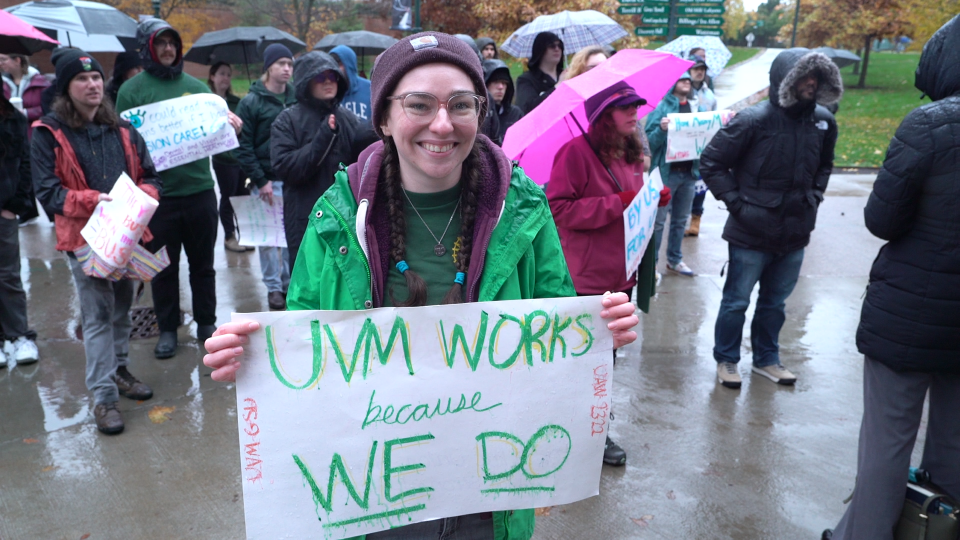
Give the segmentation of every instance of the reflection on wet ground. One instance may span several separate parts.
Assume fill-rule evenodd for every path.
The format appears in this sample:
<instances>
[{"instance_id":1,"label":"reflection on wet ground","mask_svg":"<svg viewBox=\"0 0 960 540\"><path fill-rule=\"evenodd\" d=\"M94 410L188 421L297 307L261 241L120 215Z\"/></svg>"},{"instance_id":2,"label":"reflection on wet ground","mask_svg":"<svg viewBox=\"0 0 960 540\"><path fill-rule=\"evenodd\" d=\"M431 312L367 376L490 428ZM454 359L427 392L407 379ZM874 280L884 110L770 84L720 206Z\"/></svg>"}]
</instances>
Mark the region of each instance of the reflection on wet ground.
<instances>
[{"instance_id":1,"label":"reflection on wet ground","mask_svg":"<svg viewBox=\"0 0 960 540\"><path fill-rule=\"evenodd\" d=\"M795 388L778 386L749 374L749 319L744 336L743 389L735 392L715 384L712 351L713 324L723 285L720 270L726 258L726 244L719 238L726 215L721 205L709 197L700 238L684 240L685 261L702 275L691 279L667 274L649 315L642 315L641 338L615 366L613 436L629 454L624 468L604 467L599 496L541 512L534 538L680 538L791 539L814 538L838 520L853 483L861 402L861 359L853 342L867 273L881 243L864 230L862 212L872 177L837 176L832 180L795 292L787 302L787 321L781 336L783 362L800 377ZM52 228L35 224L21 230L24 286L28 290L31 326L37 330L42 359L38 364L0 369L0 539L93 538L240 538L244 537L234 388L211 381L191 326L181 327L179 354L166 362L153 359L154 339L132 341L130 370L154 388L155 398L141 403L120 398L127 431L110 439L99 434L91 422L91 399L85 388L83 344L75 337L79 308L66 260L53 250ZM218 319L229 320L229 313L267 310L256 254L229 254L217 247ZM181 306L190 307L189 291L183 291ZM188 282L186 265L181 268L181 282ZM141 303L150 304L149 288Z\"/></svg>"}]
</instances>

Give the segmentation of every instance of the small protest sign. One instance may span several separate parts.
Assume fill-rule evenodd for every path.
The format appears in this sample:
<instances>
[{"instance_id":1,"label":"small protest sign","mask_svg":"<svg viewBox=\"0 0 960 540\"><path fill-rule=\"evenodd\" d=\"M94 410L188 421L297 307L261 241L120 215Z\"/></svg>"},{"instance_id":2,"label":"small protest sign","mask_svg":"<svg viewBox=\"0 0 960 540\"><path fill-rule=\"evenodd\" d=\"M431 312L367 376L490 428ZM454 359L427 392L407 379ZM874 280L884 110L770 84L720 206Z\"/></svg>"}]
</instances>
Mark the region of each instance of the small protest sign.
<instances>
[{"instance_id":1,"label":"small protest sign","mask_svg":"<svg viewBox=\"0 0 960 540\"><path fill-rule=\"evenodd\" d=\"M612 335L600 317L601 298L595 296L356 311L298 311L232 315L234 321L258 321L262 328L249 336L236 386L242 480L247 538L345 538L426 520L476 513L566 504L598 494L603 449L608 429L612 378Z\"/></svg>"},{"instance_id":2,"label":"small protest sign","mask_svg":"<svg viewBox=\"0 0 960 540\"><path fill-rule=\"evenodd\" d=\"M655 168L650 174L645 174L643 186L624 212L625 252L625 260L626 276L632 276L637 270L648 245L654 234L654 228L660 197L660 191L664 188L659 168Z\"/></svg>"},{"instance_id":3,"label":"small protest sign","mask_svg":"<svg viewBox=\"0 0 960 540\"><path fill-rule=\"evenodd\" d=\"M230 196L230 201L237 219L239 233L238 242L244 246L272 246L287 247L283 218L283 202L281 197L275 197L272 205L265 202L257 196Z\"/></svg>"},{"instance_id":4,"label":"small protest sign","mask_svg":"<svg viewBox=\"0 0 960 540\"><path fill-rule=\"evenodd\" d=\"M689 113L672 113L667 115L669 122L667 133L667 145L665 161L670 162L697 160L712 138L733 116L733 112L729 110Z\"/></svg>"},{"instance_id":5,"label":"small protest sign","mask_svg":"<svg viewBox=\"0 0 960 540\"><path fill-rule=\"evenodd\" d=\"M157 171L162 171L239 147L236 133L228 121L229 109L224 99L215 94L202 93L190 95L140 106L122 112L120 116L132 123L144 140Z\"/></svg>"},{"instance_id":6,"label":"small protest sign","mask_svg":"<svg viewBox=\"0 0 960 540\"><path fill-rule=\"evenodd\" d=\"M132 256L135 247L140 240L158 206L158 202L136 186L126 173L121 174L110 193L111 201L101 201L94 210L93 214L80 232L95 254L101 259L103 264L113 269L124 268Z\"/></svg>"}]
</instances>

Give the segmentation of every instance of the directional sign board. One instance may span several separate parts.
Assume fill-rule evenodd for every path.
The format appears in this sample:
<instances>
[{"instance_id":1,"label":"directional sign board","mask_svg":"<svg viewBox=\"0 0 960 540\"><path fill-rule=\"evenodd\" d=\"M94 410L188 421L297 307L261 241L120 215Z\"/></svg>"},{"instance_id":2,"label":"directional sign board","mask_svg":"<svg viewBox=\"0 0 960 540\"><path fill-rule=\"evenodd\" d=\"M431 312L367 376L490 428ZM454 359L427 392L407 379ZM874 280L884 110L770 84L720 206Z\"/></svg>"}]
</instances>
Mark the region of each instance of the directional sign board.
<instances>
[{"instance_id":1,"label":"directional sign board","mask_svg":"<svg viewBox=\"0 0 960 540\"><path fill-rule=\"evenodd\" d=\"M668 25L670 21L669 16L645 15L642 19L642 24L661 25Z\"/></svg>"},{"instance_id":2,"label":"directional sign board","mask_svg":"<svg viewBox=\"0 0 960 540\"><path fill-rule=\"evenodd\" d=\"M692 15L696 16L711 15L722 15L725 11L725 6L722 5L718 6L678 6L678 15Z\"/></svg>"},{"instance_id":3,"label":"directional sign board","mask_svg":"<svg viewBox=\"0 0 960 540\"><path fill-rule=\"evenodd\" d=\"M721 17L693 17L681 16L676 18L676 23L680 26L721 26L725 20Z\"/></svg>"},{"instance_id":4,"label":"directional sign board","mask_svg":"<svg viewBox=\"0 0 960 540\"><path fill-rule=\"evenodd\" d=\"M634 5L626 6L622 5L618 7L617 12L622 15L656 15L669 16L669 5L656 5L652 6L642 5Z\"/></svg>"},{"instance_id":5,"label":"directional sign board","mask_svg":"<svg viewBox=\"0 0 960 540\"><path fill-rule=\"evenodd\" d=\"M684 27L680 27L676 28L676 35L710 36L719 37L723 36L723 30L719 28ZM648 34L643 34L637 33L637 35L646 35Z\"/></svg>"},{"instance_id":6,"label":"directional sign board","mask_svg":"<svg viewBox=\"0 0 960 540\"><path fill-rule=\"evenodd\" d=\"M621 4L669 4L671 0L619 0ZM714 0L710 0L711 3Z\"/></svg>"},{"instance_id":7,"label":"directional sign board","mask_svg":"<svg viewBox=\"0 0 960 540\"><path fill-rule=\"evenodd\" d=\"M635 27L635 35L640 36L667 36L668 32L668 28L663 26L656 27Z\"/></svg>"}]
</instances>

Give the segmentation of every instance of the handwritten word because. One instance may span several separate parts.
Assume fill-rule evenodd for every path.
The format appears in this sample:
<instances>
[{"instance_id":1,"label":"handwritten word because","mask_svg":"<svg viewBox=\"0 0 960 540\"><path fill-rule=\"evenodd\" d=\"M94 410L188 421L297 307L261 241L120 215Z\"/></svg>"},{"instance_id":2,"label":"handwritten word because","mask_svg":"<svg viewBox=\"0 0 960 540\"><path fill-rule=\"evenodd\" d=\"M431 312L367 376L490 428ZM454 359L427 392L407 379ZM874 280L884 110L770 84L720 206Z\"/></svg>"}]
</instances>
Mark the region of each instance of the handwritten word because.
<instances>
[{"instance_id":1,"label":"handwritten word because","mask_svg":"<svg viewBox=\"0 0 960 540\"><path fill-rule=\"evenodd\" d=\"M370 395L368 407L361 429L379 422L389 425L398 424L404 425L412 419L415 423L425 419L430 419L438 415L455 414L467 410L472 410L476 412L486 412L503 404L497 403L485 408L478 408L483 395L479 391L474 393L468 405L465 396L461 394L458 405L451 410L452 397L447 397L445 409L442 405L443 399L439 398L433 408L428 404L418 404L414 408L413 404L405 404L396 409L391 404L382 409L380 405L374 405L375 390Z\"/></svg>"}]
</instances>

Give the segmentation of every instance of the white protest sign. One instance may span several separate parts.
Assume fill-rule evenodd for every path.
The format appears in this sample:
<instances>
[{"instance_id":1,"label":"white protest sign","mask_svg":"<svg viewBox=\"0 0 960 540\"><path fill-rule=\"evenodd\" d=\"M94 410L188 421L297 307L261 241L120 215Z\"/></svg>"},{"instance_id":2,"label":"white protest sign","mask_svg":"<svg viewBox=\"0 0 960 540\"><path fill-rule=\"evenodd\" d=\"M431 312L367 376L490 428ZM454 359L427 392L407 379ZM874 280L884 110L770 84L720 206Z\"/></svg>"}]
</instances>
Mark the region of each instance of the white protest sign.
<instances>
[{"instance_id":1,"label":"white protest sign","mask_svg":"<svg viewBox=\"0 0 960 540\"><path fill-rule=\"evenodd\" d=\"M687 113L672 113L667 115L669 122L667 133L667 145L665 161L670 162L697 160L712 138L733 116L733 112L729 110L707 112Z\"/></svg>"},{"instance_id":2,"label":"white protest sign","mask_svg":"<svg viewBox=\"0 0 960 540\"><path fill-rule=\"evenodd\" d=\"M158 202L136 186L126 173L122 173L109 194L112 200L99 202L87 223L80 232L92 250L114 269L126 266L158 206Z\"/></svg>"},{"instance_id":3,"label":"white protest sign","mask_svg":"<svg viewBox=\"0 0 960 540\"><path fill-rule=\"evenodd\" d=\"M654 235L654 227L660 199L660 191L664 188L659 167L644 176L644 185L623 213L625 238L625 260L626 276L631 276L636 272L649 243Z\"/></svg>"},{"instance_id":4,"label":"white protest sign","mask_svg":"<svg viewBox=\"0 0 960 540\"><path fill-rule=\"evenodd\" d=\"M119 116L131 122L145 141L147 149L157 170L161 171L239 147L235 131L228 121L229 109L225 100L216 94L203 93L190 95L140 106L122 112Z\"/></svg>"},{"instance_id":5,"label":"white protest sign","mask_svg":"<svg viewBox=\"0 0 960 540\"><path fill-rule=\"evenodd\" d=\"M344 538L422 521L465 514L565 504L597 495L610 407L613 336L600 316L601 298L597 296L355 311L315 311L233 314L233 321L260 321L261 329L251 335L236 382L241 468L247 537L257 539L298 538Z\"/></svg>"},{"instance_id":6,"label":"white protest sign","mask_svg":"<svg viewBox=\"0 0 960 540\"><path fill-rule=\"evenodd\" d=\"M257 196L248 196L230 196L230 202L237 218L238 228L240 232L239 239L240 245L249 246L272 246L287 247L283 218L283 202L281 197L274 197L273 205L266 203Z\"/></svg>"}]
</instances>

